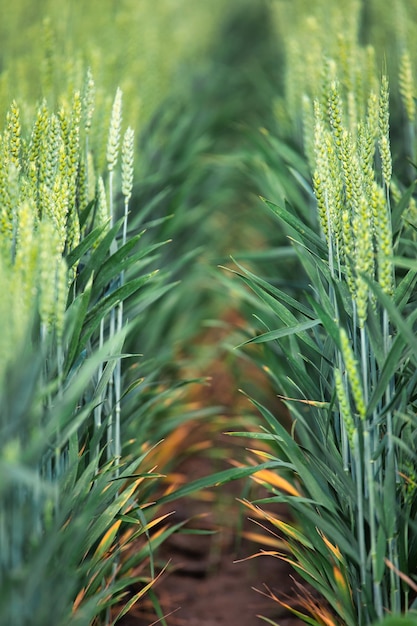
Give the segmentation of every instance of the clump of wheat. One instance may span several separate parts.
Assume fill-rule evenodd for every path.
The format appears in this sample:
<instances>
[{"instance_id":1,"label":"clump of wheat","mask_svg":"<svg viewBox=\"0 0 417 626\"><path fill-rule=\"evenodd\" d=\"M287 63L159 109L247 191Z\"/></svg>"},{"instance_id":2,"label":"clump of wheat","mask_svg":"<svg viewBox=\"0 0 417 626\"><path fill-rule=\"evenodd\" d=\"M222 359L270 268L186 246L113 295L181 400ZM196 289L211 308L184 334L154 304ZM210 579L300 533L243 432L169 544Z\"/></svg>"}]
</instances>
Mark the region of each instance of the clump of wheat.
<instances>
[{"instance_id":1,"label":"clump of wheat","mask_svg":"<svg viewBox=\"0 0 417 626\"><path fill-rule=\"evenodd\" d=\"M56 111L42 100L27 131L22 126L18 101L13 101L7 114L5 127L0 136L0 178L1 212L0 281L4 294L0 308L2 327L0 365L0 394L6 410L0 414L1 445L0 464L4 478L0 491L0 537L3 549L0 559L0 619L6 623L24 623L30 610L38 623L44 623L52 609L50 604L59 587L50 578L45 566L54 572L55 561L61 553L69 577L65 577L57 619L66 624L74 609L81 605L86 626L101 615L107 624L110 619L107 600L112 584L117 597L116 572L120 572L118 537L121 522L114 517L132 510L131 496L141 482L134 481L127 488L124 477L135 472L140 458L127 469L121 461L121 402L123 386L120 354L127 331L123 307L124 298L131 296L151 277L124 278L136 258L130 254L140 237L127 241L127 224L134 169L134 135L131 127L125 131L120 172L117 167L121 125L121 90L117 91L109 133L108 172L96 170L89 143L94 105L94 80L88 71L84 96L76 89L68 101L64 96ZM122 187L124 223L120 237L122 253L116 240L121 224L116 220L117 196L114 181L115 174ZM25 386L23 402L13 397L20 384ZM89 608L88 600L96 594L97 601ZM62 537L73 537L66 545ZM34 602L36 592L43 601ZM47 553L43 554L45 540L48 544ZM10 585L19 577L16 589ZM85 537L78 536L82 526ZM71 544L71 554L64 556Z\"/></svg>"},{"instance_id":2,"label":"clump of wheat","mask_svg":"<svg viewBox=\"0 0 417 626\"><path fill-rule=\"evenodd\" d=\"M213 0L210 5L197 4L191 0L180 0L173 5L169 0L161 0L156 12L149 2L135 2L131 0L116 6L109 0L91 2L84 8L74 6L59 7L51 0L43 2L41 10L34 11L25 0L18 0L5 16L2 25L3 57L3 69L0 75L0 116L6 113L12 97L31 105L40 97L45 98L49 105L54 106L58 98L64 94L70 99L74 90L83 88L86 67L90 67L92 75L100 82L95 94L97 118L103 120L92 127L90 143L95 143L94 149L98 155L103 146L102 130L108 122L111 106L111 94L118 83L125 95L125 121L139 130L148 121L172 87L175 78L180 78L179 70L182 63L195 63L224 15L225 7L222 0ZM16 32L24 32L24 44L15 37ZM30 119L32 111L25 112L25 121Z\"/></svg>"},{"instance_id":3,"label":"clump of wheat","mask_svg":"<svg viewBox=\"0 0 417 626\"><path fill-rule=\"evenodd\" d=\"M399 2L385 14L392 17L390 36L386 36L388 20L361 23L363 2L349 2L349 18L336 2L316 2L313 7L301 2L291 7L277 2L274 7L284 39L286 87L279 99L278 139L298 145L309 165L302 170L294 153L286 152L289 177L313 190L302 200L291 192L296 201L294 209L267 202L289 233L305 276L304 290L289 280L281 290L278 281L271 284L239 266L239 273L260 299L256 317L263 322L257 337L249 342L266 344L266 367L294 419L290 433L263 407L257 404L267 424L267 433L258 436L271 446L268 461L276 463L277 481L257 468L271 495L258 503L257 514L271 502L288 502L295 521L288 528L267 511L264 516L278 528L289 552L275 554L292 564L295 570L322 595L323 603L307 595L300 599L301 610L291 607L298 616L311 624L370 624L390 614L414 614L415 604L412 599L416 552L415 429L415 315L413 311L416 277L414 230L407 225L416 217L413 188L407 189L410 172L402 163L413 151L414 137L413 70L415 59L406 44L416 27L406 19L417 11L415 3ZM375 17L376 3L367 3L368 14ZM370 43L364 46L360 28L370 28L365 32ZM290 481L290 488L280 486L280 480ZM393 145L400 157L392 158ZM311 214L317 208L317 225Z\"/></svg>"},{"instance_id":4,"label":"clump of wheat","mask_svg":"<svg viewBox=\"0 0 417 626\"><path fill-rule=\"evenodd\" d=\"M379 99L371 95L365 120L357 125L356 132L352 131L345 116L340 93L337 83L332 83L328 98L328 121L326 126L324 121L326 113L317 101L315 107L315 168L313 176L314 188L318 203L321 226L329 246L330 264L339 277L345 273L360 326L365 324L371 294L366 279L373 279L376 275L383 290L387 293L393 293L392 242L390 220L390 197L389 193L392 166L389 142L387 81L383 79ZM378 174L373 167L377 145L382 167L382 180L378 180ZM380 123L374 124L376 116Z\"/></svg>"}]
</instances>

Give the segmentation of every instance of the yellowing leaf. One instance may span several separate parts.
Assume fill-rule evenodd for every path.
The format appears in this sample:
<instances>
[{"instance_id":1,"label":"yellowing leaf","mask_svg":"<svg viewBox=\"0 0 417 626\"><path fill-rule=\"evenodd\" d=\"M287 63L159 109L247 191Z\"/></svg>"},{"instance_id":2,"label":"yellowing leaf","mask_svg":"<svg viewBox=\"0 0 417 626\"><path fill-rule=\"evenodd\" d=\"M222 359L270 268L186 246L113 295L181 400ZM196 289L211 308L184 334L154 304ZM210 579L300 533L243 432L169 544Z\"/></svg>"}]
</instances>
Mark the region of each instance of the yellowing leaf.
<instances>
[{"instance_id":1,"label":"yellowing leaf","mask_svg":"<svg viewBox=\"0 0 417 626\"><path fill-rule=\"evenodd\" d=\"M269 470L266 469L257 471L253 474L253 478L259 483L266 484L279 489L288 493L296 497L302 497L302 494L288 481L280 476L276 473Z\"/></svg>"},{"instance_id":2,"label":"yellowing leaf","mask_svg":"<svg viewBox=\"0 0 417 626\"><path fill-rule=\"evenodd\" d=\"M104 535L97 548L94 555L99 557L109 550L111 546L121 524L121 520L117 520L109 529Z\"/></svg>"},{"instance_id":3,"label":"yellowing leaf","mask_svg":"<svg viewBox=\"0 0 417 626\"><path fill-rule=\"evenodd\" d=\"M242 533L242 537L258 544L262 544L266 545L280 549L287 550L287 543L272 536L263 534L249 531L246 532Z\"/></svg>"},{"instance_id":4,"label":"yellowing leaf","mask_svg":"<svg viewBox=\"0 0 417 626\"><path fill-rule=\"evenodd\" d=\"M318 529L317 529L320 536L327 547L340 563L343 559L342 555L338 546L332 544L322 532Z\"/></svg>"}]
</instances>

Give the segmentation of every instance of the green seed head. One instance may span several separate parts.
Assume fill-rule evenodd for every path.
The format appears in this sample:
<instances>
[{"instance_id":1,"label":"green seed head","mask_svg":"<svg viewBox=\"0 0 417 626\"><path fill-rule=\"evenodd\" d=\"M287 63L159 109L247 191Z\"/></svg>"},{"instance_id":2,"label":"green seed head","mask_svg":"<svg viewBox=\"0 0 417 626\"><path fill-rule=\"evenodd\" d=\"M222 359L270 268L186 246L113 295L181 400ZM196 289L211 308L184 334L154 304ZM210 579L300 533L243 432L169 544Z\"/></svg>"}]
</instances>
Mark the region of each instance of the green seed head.
<instances>
[{"instance_id":1,"label":"green seed head","mask_svg":"<svg viewBox=\"0 0 417 626\"><path fill-rule=\"evenodd\" d=\"M95 226L101 226L109 223L110 216L108 207L105 187L103 179L100 175L97 180L97 202L96 221Z\"/></svg>"},{"instance_id":2,"label":"green seed head","mask_svg":"<svg viewBox=\"0 0 417 626\"><path fill-rule=\"evenodd\" d=\"M343 377L339 369L335 369L334 373L335 377L335 384L337 396L339 403L339 408L341 417L345 425L346 430L351 448L353 451L354 445L353 435L355 430L355 425L351 410L350 404L343 379Z\"/></svg>"},{"instance_id":3,"label":"green seed head","mask_svg":"<svg viewBox=\"0 0 417 626\"><path fill-rule=\"evenodd\" d=\"M133 185L134 163L134 131L129 127L125 133L122 146L122 193L127 201L130 199Z\"/></svg>"},{"instance_id":4,"label":"green seed head","mask_svg":"<svg viewBox=\"0 0 417 626\"><path fill-rule=\"evenodd\" d=\"M89 134L91 127L92 119L94 111L95 103L95 84L93 78L92 73L90 68L88 68L85 81L83 94L82 101L84 120L84 129L87 135Z\"/></svg>"},{"instance_id":5,"label":"green seed head","mask_svg":"<svg viewBox=\"0 0 417 626\"><path fill-rule=\"evenodd\" d=\"M19 110L15 101L13 101L7 114L7 131L9 143L9 148L10 160L16 169L20 169L21 138L21 132L20 115Z\"/></svg>"},{"instance_id":6,"label":"green seed head","mask_svg":"<svg viewBox=\"0 0 417 626\"><path fill-rule=\"evenodd\" d=\"M381 161L383 178L386 185L388 187L391 179L392 169L392 163L389 136L389 95L388 80L386 76L382 76L379 101L379 138L378 142Z\"/></svg>"},{"instance_id":7,"label":"green seed head","mask_svg":"<svg viewBox=\"0 0 417 626\"><path fill-rule=\"evenodd\" d=\"M328 100L328 110L330 125L332 129L336 145L339 146L341 137L343 130L343 111L342 100L339 87L336 81L333 81L331 85Z\"/></svg>"},{"instance_id":8,"label":"green seed head","mask_svg":"<svg viewBox=\"0 0 417 626\"><path fill-rule=\"evenodd\" d=\"M122 116L122 92L118 87L113 104L111 116L107 148L107 162L109 172L113 171L117 163L118 157L121 128Z\"/></svg>"},{"instance_id":9,"label":"green seed head","mask_svg":"<svg viewBox=\"0 0 417 626\"><path fill-rule=\"evenodd\" d=\"M345 365L345 370L347 374L354 403L358 414L361 419L364 420L366 416L366 408L364 400L364 396L362 386L357 367L357 365L351 345L346 332L342 327L340 333L341 350Z\"/></svg>"},{"instance_id":10,"label":"green seed head","mask_svg":"<svg viewBox=\"0 0 417 626\"><path fill-rule=\"evenodd\" d=\"M399 74L399 89L405 111L409 122L414 122L416 109L414 93L415 95L415 89L412 66L410 56L408 51L404 51L400 59Z\"/></svg>"}]
</instances>

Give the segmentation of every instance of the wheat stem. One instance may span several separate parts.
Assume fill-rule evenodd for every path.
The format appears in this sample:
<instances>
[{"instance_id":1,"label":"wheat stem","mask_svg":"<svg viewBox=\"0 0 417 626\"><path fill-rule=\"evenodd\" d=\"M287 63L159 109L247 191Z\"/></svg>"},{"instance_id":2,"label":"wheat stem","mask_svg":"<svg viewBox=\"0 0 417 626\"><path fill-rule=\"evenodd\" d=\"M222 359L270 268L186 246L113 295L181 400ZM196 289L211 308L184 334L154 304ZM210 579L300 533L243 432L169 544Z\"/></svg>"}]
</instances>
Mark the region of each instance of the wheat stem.
<instances>
[{"instance_id":1,"label":"wheat stem","mask_svg":"<svg viewBox=\"0 0 417 626\"><path fill-rule=\"evenodd\" d=\"M358 537L360 564L360 571L361 587L363 591L366 586L367 570L366 566L367 556L366 552L365 529L364 504L363 495L364 497L363 486L363 466L361 454L361 448L359 438L359 432L357 427L353 434L355 472L356 472L355 478L357 493L357 515L356 520L358 532Z\"/></svg>"},{"instance_id":2,"label":"wheat stem","mask_svg":"<svg viewBox=\"0 0 417 626\"><path fill-rule=\"evenodd\" d=\"M378 580L377 563L377 512L375 504L375 481L376 481L373 455L374 451L372 443L375 435L370 431L369 424L366 424L364 430L364 460L367 491L369 519L370 549L370 555L372 572L374 608L379 619L383 618L383 605L381 587L380 581Z\"/></svg>"}]
</instances>

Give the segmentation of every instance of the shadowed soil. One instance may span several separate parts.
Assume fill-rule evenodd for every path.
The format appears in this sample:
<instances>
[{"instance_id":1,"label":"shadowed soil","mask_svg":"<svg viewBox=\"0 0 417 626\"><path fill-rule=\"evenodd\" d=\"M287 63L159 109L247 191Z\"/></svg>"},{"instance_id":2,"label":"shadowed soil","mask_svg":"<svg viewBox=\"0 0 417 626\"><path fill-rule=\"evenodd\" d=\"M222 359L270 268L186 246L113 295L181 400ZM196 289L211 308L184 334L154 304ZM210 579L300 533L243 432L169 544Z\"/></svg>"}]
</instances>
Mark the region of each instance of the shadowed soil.
<instances>
[{"instance_id":1,"label":"shadowed soil","mask_svg":"<svg viewBox=\"0 0 417 626\"><path fill-rule=\"evenodd\" d=\"M291 568L281 560L269 555L246 559L261 550L268 550L268 546L258 544L245 536L258 531L254 523L244 519L245 512L241 510L236 499L246 487L239 481L213 490L216 499L212 501L197 498L186 498L175 504L175 512L170 519L174 523L190 519L184 528L205 530L211 534L174 534L162 547L159 554L159 562L169 564L153 587L169 626L253 626L264 623L259 616L265 616L284 626L297 626L302 623L264 594L269 590L283 598L294 596L294 585ZM152 603L148 600L141 603L121 622L122 626L148 626L158 622ZM208 473L210 463L207 459L195 457L186 461L178 470L191 480ZM239 531L239 525L242 520L243 529ZM173 505L166 510L174 511Z\"/></svg>"},{"instance_id":2,"label":"shadowed soil","mask_svg":"<svg viewBox=\"0 0 417 626\"><path fill-rule=\"evenodd\" d=\"M248 558L261 551L276 550L267 543L275 536L249 519L250 511L240 503L239 499L250 499L267 495L252 481L246 478L200 492L166 505L160 513L170 513L169 524L184 523L183 529L190 534L174 533L158 550L157 562L162 572L153 588L168 626L254 626L265 623L259 616L264 616L283 626L299 626L302 622L294 618L291 613L267 596L269 590L284 600L296 596L293 571L287 563L271 555ZM275 413L285 419L285 414L257 368L247 362L231 368L225 352L221 350L222 332L217 329L205 333L198 344L200 351L206 345L218 346L203 373L211 379L210 385L196 385L190 392L190 401L203 407L222 405L222 412L218 419L186 424L174 433L175 443L164 442L178 459L167 478L168 483L181 485L233 466L234 461L244 462L250 442L225 435L224 431L236 429L236 421L243 420L238 430L243 430L251 423L245 421L254 409L247 399L236 390L247 381L256 382L259 391ZM160 622L151 601L148 597L135 607L119 622L123 626L149 626ZM288 519L287 510L281 505L276 505L273 513L282 519ZM228 323L235 327L239 320L234 313L228 316ZM195 530L206 534L193 534Z\"/></svg>"}]
</instances>

